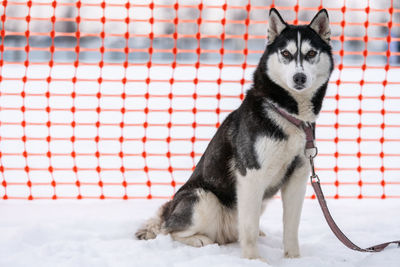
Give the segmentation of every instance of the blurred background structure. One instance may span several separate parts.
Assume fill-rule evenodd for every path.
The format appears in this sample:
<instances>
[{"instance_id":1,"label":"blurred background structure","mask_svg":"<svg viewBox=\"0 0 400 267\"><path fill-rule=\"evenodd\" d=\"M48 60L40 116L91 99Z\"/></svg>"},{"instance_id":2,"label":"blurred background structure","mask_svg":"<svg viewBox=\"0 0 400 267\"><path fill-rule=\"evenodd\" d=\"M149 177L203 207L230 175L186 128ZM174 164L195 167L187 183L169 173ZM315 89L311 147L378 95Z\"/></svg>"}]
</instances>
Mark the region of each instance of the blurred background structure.
<instances>
[{"instance_id":1,"label":"blurred background structure","mask_svg":"<svg viewBox=\"0 0 400 267\"><path fill-rule=\"evenodd\" d=\"M392 0L369 1L363 0L151 0L125 1L121 0L53 1L48 0L28 1L2 1L0 8L1 21L0 132L0 196L4 199L69 199L98 198L103 199L170 198L188 178L211 138L226 115L239 105L251 83L251 75L265 47L269 9L275 6L289 23L307 24L321 7L328 9L332 28L332 44L336 65L318 126L317 135L320 154L317 165L327 196L334 198L400 198L400 2Z\"/></svg>"},{"instance_id":2,"label":"blurred background structure","mask_svg":"<svg viewBox=\"0 0 400 267\"><path fill-rule=\"evenodd\" d=\"M340 51L342 43L345 52L363 52L365 48L372 54L367 56L367 62L371 65L383 65L387 64L386 54L377 54L373 52L386 52L389 45L392 52L399 52L399 30L396 21L399 15L396 9L396 1L387 0L381 1L366 1L362 0L338 1L253 0L209 1L190 0L186 1L165 0L153 1L98 1L94 0L82 1L15 1L3 1L1 14L5 16L1 28L5 30L4 43L5 47L24 47L29 43L30 49L29 54L23 49L7 49L4 53L4 61L19 62L29 59L30 62L48 62L53 57L54 62L73 63L78 59L83 63L91 63L103 61L107 63L122 63L126 61L124 48L128 46L128 63L145 63L149 61L150 55L148 50L151 44L156 51L152 54L152 63L172 63L174 59L173 47L177 49L175 63L196 63L198 54L194 51L198 47L196 34L200 34L200 48L205 51L200 56L200 63L220 63L220 53L206 50L218 50L222 47L228 51L242 51L246 45L250 52L245 61L250 64L256 64L264 48L267 25L268 10L271 5L279 8L284 18L293 23L306 23L314 16L319 7L329 8L333 35L337 37L344 33L345 39L333 38L332 45L335 51ZM363 53L346 53L343 57L343 64L362 65L364 60ZM244 63L244 53L224 53L223 63ZM398 55L392 53L389 59L391 66L400 64ZM52 57L49 49L52 45L55 49ZM100 50L104 39L104 56ZM79 38L80 51L75 50ZM226 34L225 38L221 38L221 34ZM246 33L249 40L243 38ZM24 33L29 30L29 37ZM54 38L50 35L54 30Z\"/></svg>"}]
</instances>

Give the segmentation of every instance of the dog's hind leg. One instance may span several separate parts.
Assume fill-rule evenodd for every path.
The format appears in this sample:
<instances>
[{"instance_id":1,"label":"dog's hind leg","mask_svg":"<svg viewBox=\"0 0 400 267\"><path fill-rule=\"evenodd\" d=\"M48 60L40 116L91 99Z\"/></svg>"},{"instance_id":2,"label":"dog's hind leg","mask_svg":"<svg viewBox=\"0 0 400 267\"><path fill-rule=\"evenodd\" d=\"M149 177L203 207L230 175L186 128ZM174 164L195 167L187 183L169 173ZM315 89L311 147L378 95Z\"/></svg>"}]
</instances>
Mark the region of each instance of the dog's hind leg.
<instances>
[{"instance_id":1,"label":"dog's hind leg","mask_svg":"<svg viewBox=\"0 0 400 267\"><path fill-rule=\"evenodd\" d=\"M196 201L192 202L192 205L189 205L181 203L181 207L177 207L165 224L165 227L173 239L188 245L196 247L200 247L214 243L223 244L233 242L237 240L237 219L235 210L223 206L215 195L207 190L199 189L195 191L196 193ZM183 214L181 209L190 209L190 212ZM182 224L185 219L188 223ZM179 226L182 225L185 227L172 227L175 226Z\"/></svg>"},{"instance_id":2,"label":"dog's hind leg","mask_svg":"<svg viewBox=\"0 0 400 267\"><path fill-rule=\"evenodd\" d=\"M169 201L159 208L155 216L147 220L145 224L140 228L139 228L135 234L136 238L143 240L153 239L157 237L156 236L162 232L162 222L163 224L162 213L167 209L168 209L171 204L171 202Z\"/></svg>"},{"instance_id":3,"label":"dog's hind leg","mask_svg":"<svg viewBox=\"0 0 400 267\"><path fill-rule=\"evenodd\" d=\"M178 233L172 233L171 236L173 239L187 245L195 247L201 247L215 243L215 242L208 237L204 235L198 234L187 236L182 236L182 234Z\"/></svg>"}]
</instances>

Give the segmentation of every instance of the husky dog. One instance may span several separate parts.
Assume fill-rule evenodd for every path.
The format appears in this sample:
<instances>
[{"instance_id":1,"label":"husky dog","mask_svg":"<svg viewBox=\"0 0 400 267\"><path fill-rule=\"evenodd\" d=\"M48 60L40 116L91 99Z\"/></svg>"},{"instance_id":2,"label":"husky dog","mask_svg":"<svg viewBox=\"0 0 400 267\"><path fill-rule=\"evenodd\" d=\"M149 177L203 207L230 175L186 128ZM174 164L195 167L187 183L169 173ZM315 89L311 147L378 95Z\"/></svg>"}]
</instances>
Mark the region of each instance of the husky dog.
<instances>
[{"instance_id":1,"label":"husky dog","mask_svg":"<svg viewBox=\"0 0 400 267\"><path fill-rule=\"evenodd\" d=\"M199 247L214 243L224 244L240 240L242 257L250 259L260 258L257 243L258 236L262 234L259 229L259 220L267 202L280 190L283 204L283 240L285 257L299 257L298 229L310 166L305 150L306 136L303 130L297 127L282 115L282 111L303 122L314 123L321 109L333 65L330 43L330 31L328 14L325 8L318 12L309 25L296 26L287 24L282 18L276 9L271 9L269 17L268 42L265 50L254 73L253 84L239 108L228 115L210 142L189 180L178 190L173 199L162 206L155 217L151 218L136 234L137 239L153 239L159 234L170 234L173 239L192 246Z\"/></svg>"}]
</instances>

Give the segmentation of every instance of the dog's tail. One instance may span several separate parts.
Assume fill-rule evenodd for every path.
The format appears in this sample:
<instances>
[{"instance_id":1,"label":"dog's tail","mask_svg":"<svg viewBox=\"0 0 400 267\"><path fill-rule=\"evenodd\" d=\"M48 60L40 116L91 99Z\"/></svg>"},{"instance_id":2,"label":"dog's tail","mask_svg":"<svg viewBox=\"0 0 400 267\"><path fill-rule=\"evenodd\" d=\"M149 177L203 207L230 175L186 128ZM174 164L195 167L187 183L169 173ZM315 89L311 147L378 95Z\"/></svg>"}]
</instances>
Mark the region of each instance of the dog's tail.
<instances>
[{"instance_id":1,"label":"dog's tail","mask_svg":"<svg viewBox=\"0 0 400 267\"><path fill-rule=\"evenodd\" d=\"M162 230L161 230L163 222L163 216L164 210L168 208L170 205L171 200L160 207L155 216L147 220L141 228L139 228L135 234L136 238L142 240L155 239L157 235L161 233Z\"/></svg>"}]
</instances>

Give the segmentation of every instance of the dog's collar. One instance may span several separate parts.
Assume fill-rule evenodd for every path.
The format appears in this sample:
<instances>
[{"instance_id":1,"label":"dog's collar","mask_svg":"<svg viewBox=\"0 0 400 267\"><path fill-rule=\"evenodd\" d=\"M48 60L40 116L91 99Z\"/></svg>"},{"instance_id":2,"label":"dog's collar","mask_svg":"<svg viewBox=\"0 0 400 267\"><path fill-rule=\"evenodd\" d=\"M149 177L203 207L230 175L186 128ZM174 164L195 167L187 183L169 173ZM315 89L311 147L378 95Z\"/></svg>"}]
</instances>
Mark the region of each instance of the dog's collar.
<instances>
[{"instance_id":1,"label":"dog's collar","mask_svg":"<svg viewBox=\"0 0 400 267\"><path fill-rule=\"evenodd\" d=\"M298 128L303 130L306 136L306 146L305 144L306 153L309 154L314 157L317 153L317 149L315 145L315 123L305 122L293 116L281 108L276 106L273 104L271 104L274 110L288 121L294 125Z\"/></svg>"}]
</instances>

